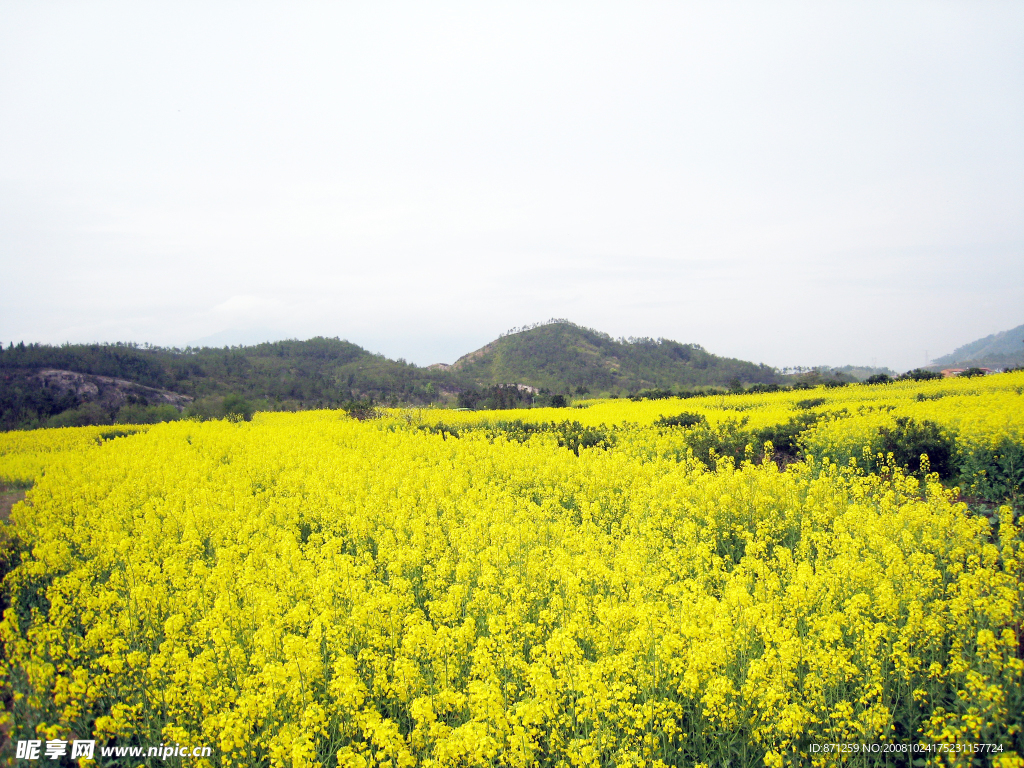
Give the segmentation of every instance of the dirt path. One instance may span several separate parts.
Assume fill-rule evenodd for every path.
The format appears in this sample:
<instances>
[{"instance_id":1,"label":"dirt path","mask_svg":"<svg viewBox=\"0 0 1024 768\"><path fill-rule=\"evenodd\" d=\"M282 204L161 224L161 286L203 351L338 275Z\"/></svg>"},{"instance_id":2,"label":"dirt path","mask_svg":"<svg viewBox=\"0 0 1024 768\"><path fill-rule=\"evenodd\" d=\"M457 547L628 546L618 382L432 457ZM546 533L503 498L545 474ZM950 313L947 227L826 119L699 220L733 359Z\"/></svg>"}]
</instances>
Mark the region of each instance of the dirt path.
<instances>
[{"instance_id":1,"label":"dirt path","mask_svg":"<svg viewBox=\"0 0 1024 768\"><path fill-rule=\"evenodd\" d=\"M11 510L14 504L24 499L26 492L24 489L16 490L0 486L0 522L7 523Z\"/></svg>"}]
</instances>

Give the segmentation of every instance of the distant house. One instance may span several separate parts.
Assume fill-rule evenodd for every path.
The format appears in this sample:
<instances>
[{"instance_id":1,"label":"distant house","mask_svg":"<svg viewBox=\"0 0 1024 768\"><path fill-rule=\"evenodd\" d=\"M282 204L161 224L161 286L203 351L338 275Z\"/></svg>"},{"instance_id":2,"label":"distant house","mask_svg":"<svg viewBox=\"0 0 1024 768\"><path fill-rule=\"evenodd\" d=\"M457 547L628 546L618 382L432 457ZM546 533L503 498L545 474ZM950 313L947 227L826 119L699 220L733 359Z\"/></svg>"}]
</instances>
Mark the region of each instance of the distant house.
<instances>
[{"instance_id":1,"label":"distant house","mask_svg":"<svg viewBox=\"0 0 1024 768\"><path fill-rule=\"evenodd\" d=\"M968 368L948 368L941 371L942 376L945 378L958 376L965 372ZM991 369L983 367L977 369L985 373L987 375L995 372Z\"/></svg>"}]
</instances>

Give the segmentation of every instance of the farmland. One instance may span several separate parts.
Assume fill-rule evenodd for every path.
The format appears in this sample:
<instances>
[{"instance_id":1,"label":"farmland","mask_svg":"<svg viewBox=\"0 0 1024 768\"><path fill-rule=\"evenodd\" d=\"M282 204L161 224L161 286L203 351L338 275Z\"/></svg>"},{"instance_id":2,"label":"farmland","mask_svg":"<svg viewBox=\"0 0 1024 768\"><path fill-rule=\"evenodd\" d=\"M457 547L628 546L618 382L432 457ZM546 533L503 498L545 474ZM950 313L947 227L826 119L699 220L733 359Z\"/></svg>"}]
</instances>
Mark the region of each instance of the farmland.
<instances>
[{"instance_id":1,"label":"farmland","mask_svg":"<svg viewBox=\"0 0 1024 768\"><path fill-rule=\"evenodd\" d=\"M1019 511L1024 487L1024 373L985 377L685 399L584 401L578 408L490 412L383 409L360 421L339 410L256 414L251 421L181 421L144 427L83 427L0 434L0 484L31 488L6 527L2 681L9 739L95 739L104 745L205 744L214 754L188 764L256 766L688 766L879 765L1024 765L1024 612ZM880 745L881 752L824 753L821 744ZM955 745L989 745L982 754Z\"/></svg>"}]
</instances>

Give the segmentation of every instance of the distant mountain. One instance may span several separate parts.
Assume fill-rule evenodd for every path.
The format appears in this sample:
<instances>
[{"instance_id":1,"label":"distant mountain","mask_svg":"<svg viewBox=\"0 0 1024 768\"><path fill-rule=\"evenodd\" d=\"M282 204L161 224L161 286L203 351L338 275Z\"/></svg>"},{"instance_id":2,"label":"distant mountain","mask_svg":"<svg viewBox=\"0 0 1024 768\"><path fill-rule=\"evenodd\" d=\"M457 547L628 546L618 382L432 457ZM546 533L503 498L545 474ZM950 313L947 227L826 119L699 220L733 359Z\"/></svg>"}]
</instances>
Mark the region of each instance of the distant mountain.
<instances>
[{"instance_id":1,"label":"distant mountain","mask_svg":"<svg viewBox=\"0 0 1024 768\"><path fill-rule=\"evenodd\" d=\"M629 392L653 387L672 388L716 385L727 386L734 381L749 383L776 383L781 379L772 367L714 355L695 344L686 344L666 339L637 338L616 340L608 335L560 320L501 337L484 347L464 356L446 369L481 386L520 383L559 392Z\"/></svg>"},{"instance_id":2,"label":"distant mountain","mask_svg":"<svg viewBox=\"0 0 1024 768\"><path fill-rule=\"evenodd\" d=\"M450 364L421 367L374 354L348 341L325 338L269 342L248 346L169 349L135 344L47 345L23 343L0 349L0 430L95 423L160 421L183 413L203 417L250 414L255 409L335 408L354 401L410 405L453 404L477 408L525 407L563 402L567 396L584 393L626 395L647 389L680 390L698 387L780 383L781 377L769 366L713 355L696 344L649 338L616 339L561 319L506 335Z\"/></svg>"},{"instance_id":3,"label":"distant mountain","mask_svg":"<svg viewBox=\"0 0 1024 768\"><path fill-rule=\"evenodd\" d=\"M993 334L960 347L953 352L932 361L932 365L945 367L962 366L972 366L998 368L1024 366L1024 324L1010 330Z\"/></svg>"}]
</instances>

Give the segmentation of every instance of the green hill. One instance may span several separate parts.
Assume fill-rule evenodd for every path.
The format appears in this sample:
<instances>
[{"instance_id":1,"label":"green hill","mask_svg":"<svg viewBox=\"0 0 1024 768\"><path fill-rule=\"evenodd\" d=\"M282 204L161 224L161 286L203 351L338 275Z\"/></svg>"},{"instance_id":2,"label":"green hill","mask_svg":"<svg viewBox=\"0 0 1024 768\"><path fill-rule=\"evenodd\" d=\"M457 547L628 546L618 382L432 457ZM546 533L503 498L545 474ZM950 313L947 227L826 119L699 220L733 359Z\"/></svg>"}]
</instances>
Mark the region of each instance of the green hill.
<instances>
[{"instance_id":1,"label":"green hill","mask_svg":"<svg viewBox=\"0 0 1024 768\"><path fill-rule=\"evenodd\" d=\"M444 404L497 408L550 404L580 393L625 395L652 388L679 390L698 387L777 383L781 378L770 367L712 355L699 346L662 339L618 339L565 321L554 321L501 338L449 365L421 367L375 354L347 341L320 337L304 341L282 341L242 347L169 349L135 344L45 345L24 343L0 349L0 430L115 422L150 423L184 415L202 417L247 416L254 411L339 407L354 401L411 405Z\"/></svg>"},{"instance_id":2,"label":"green hill","mask_svg":"<svg viewBox=\"0 0 1024 768\"><path fill-rule=\"evenodd\" d=\"M384 402L426 403L457 395L459 387L452 376L444 371L429 370L371 353L354 344L336 339L316 338L305 341L282 341L246 347L189 349L183 350L124 344L62 345L18 344L0 350L0 429L95 423L103 410L111 420L126 406L132 420L161 420L171 412L152 410L170 404L168 393L186 397L190 405L175 401L176 410L201 417L226 415L233 406L242 411L336 407L353 400Z\"/></svg>"},{"instance_id":3,"label":"green hill","mask_svg":"<svg viewBox=\"0 0 1024 768\"><path fill-rule=\"evenodd\" d=\"M480 349L457 360L448 370L480 386L518 383L565 393L578 391L624 393L650 388L689 388L701 386L727 386L736 380L746 383L778 383L779 377L773 368L739 360L715 356L696 344L685 344L666 339L615 339L605 334L561 320L502 337Z\"/></svg>"},{"instance_id":4,"label":"green hill","mask_svg":"<svg viewBox=\"0 0 1024 768\"><path fill-rule=\"evenodd\" d=\"M1010 330L990 335L959 347L954 352L931 361L934 366L949 367L957 366L962 367L974 366L995 368L1016 367L1024 366L1024 324Z\"/></svg>"}]
</instances>

